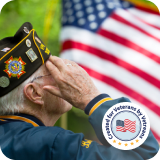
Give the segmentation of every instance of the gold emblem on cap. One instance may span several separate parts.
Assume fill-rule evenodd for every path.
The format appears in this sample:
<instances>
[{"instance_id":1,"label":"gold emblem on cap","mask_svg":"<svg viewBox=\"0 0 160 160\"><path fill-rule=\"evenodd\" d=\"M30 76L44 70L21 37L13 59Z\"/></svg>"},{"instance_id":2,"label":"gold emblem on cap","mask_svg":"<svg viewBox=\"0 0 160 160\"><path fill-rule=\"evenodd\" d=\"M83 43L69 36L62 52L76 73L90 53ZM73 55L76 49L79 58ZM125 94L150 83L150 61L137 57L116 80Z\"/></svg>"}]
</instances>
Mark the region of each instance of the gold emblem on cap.
<instances>
[{"instance_id":1,"label":"gold emblem on cap","mask_svg":"<svg viewBox=\"0 0 160 160\"><path fill-rule=\"evenodd\" d=\"M0 87L5 88L9 86L10 82L8 78L4 76L0 77Z\"/></svg>"},{"instance_id":2,"label":"gold emblem on cap","mask_svg":"<svg viewBox=\"0 0 160 160\"><path fill-rule=\"evenodd\" d=\"M31 47L31 42L28 38L26 41L26 43L27 47Z\"/></svg>"},{"instance_id":3,"label":"gold emblem on cap","mask_svg":"<svg viewBox=\"0 0 160 160\"><path fill-rule=\"evenodd\" d=\"M31 47L26 53L26 54L30 60L32 62L33 62L38 58L36 54Z\"/></svg>"},{"instance_id":4,"label":"gold emblem on cap","mask_svg":"<svg viewBox=\"0 0 160 160\"><path fill-rule=\"evenodd\" d=\"M29 34L30 31L29 31L27 27L23 27L25 28L23 29L25 33Z\"/></svg>"},{"instance_id":5,"label":"gold emblem on cap","mask_svg":"<svg viewBox=\"0 0 160 160\"><path fill-rule=\"evenodd\" d=\"M9 78L13 77L17 77L19 79L22 75L26 73L24 70L25 68L26 63L23 61L21 57L17 58L13 58L12 55L8 60L3 63L6 63L5 70L2 70L8 74Z\"/></svg>"},{"instance_id":6,"label":"gold emblem on cap","mask_svg":"<svg viewBox=\"0 0 160 160\"><path fill-rule=\"evenodd\" d=\"M39 43L41 44L41 42L39 38L37 37L35 37L35 40Z\"/></svg>"}]
</instances>

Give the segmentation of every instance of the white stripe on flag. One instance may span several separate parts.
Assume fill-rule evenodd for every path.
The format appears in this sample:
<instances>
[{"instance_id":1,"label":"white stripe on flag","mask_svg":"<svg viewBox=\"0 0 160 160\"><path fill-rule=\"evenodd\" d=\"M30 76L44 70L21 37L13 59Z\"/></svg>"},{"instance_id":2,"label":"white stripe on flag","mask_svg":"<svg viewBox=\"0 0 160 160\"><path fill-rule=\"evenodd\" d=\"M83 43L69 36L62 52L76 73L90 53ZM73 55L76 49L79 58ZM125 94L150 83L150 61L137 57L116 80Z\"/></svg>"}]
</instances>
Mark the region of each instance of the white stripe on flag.
<instances>
[{"instance_id":1,"label":"white stripe on flag","mask_svg":"<svg viewBox=\"0 0 160 160\"><path fill-rule=\"evenodd\" d=\"M158 38L160 38L160 34L159 30L152 27L142 22L138 19L136 18L138 17L133 17L135 16L131 14L127 11L121 9L117 9L115 12L116 14L122 17L128 21L134 24L147 32ZM160 17L158 15L156 18L152 18L159 23L160 21L160 19L159 21ZM148 18L147 14L145 13L146 18L143 18L144 20ZM131 10L135 10L137 9L133 9ZM158 28L158 23L157 26ZM154 22L153 24L155 24ZM160 24L159 25L160 27Z\"/></svg>"},{"instance_id":2,"label":"white stripe on flag","mask_svg":"<svg viewBox=\"0 0 160 160\"><path fill-rule=\"evenodd\" d=\"M139 18L140 18L145 21L157 27L160 27L160 16L155 14L148 13L135 8L132 8L128 9L129 12L134 15L138 17Z\"/></svg>"},{"instance_id":3,"label":"white stripe on flag","mask_svg":"<svg viewBox=\"0 0 160 160\"><path fill-rule=\"evenodd\" d=\"M125 38L130 41L133 42L139 46L142 47L147 50L159 56L160 59L160 42L159 42L151 37L150 37L143 33L135 29L134 28L117 21L118 20L111 19L113 18L108 18L107 21L106 19L102 25L102 28L106 30L114 33L124 38Z\"/></svg>"}]
</instances>

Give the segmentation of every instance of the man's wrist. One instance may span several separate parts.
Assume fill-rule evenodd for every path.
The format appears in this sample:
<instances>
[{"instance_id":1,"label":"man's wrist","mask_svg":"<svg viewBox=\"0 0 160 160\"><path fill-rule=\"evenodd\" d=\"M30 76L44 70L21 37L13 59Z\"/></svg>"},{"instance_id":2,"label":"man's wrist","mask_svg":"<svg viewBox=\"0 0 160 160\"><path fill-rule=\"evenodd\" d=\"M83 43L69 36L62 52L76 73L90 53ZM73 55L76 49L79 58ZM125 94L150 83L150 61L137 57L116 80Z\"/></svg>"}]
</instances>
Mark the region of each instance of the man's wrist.
<instances>
[{"instance_id":1,"label":"man's wrist","mask_svg":"<svg viewBox=\"0 0 160 160\"><path fill-rule=\"evenodd\" d=\"M107 94L103 93L104 94L101 94L97 96L89 102L87 106L86 106L84 110L87 115L91 115L96 109L97 108L103 103L106 101L111 100L113 99Z\"/></svg>"}]
</instances>

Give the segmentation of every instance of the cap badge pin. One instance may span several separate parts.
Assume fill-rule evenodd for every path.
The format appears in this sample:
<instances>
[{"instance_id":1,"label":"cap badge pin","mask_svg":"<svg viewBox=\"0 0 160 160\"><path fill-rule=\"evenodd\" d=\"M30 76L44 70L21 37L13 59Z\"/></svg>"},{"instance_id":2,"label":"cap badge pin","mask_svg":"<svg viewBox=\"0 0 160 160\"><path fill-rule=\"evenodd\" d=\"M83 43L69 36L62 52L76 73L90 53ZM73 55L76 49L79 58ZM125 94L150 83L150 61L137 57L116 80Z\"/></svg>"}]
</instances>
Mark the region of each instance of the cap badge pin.
<instances>
[{"instance_id":1,"label":"cap badge pin","mask_svg":"<svg viewBox=\"0 0 160 160\"><path fill-rule=\"evenodd\" d=\"M6 70L2 70L8 74L9 78L13 77L17 77L19 79L22 75L26 73L24 70L25 70L25 66L26 64L22 59L21 57L17 58L13 58L12 55L8 60L4 62L6 64L5 69Z\"/></svg>"},{"instance_id":2,"label":"cap badge pin","mask_svg":"<svg viewBox=\"0 0 160 160\"><path fill-rule=\"evenodd\" d=\"M4 76L0 77L0 87L5 88L9 86L10 82L8 78Z\"/></svg>"},{"instance_id":3,"label":"cap badge pin","mask_svg":"<svg viewBox=\"0 0 160 160\"><path fill-rule=\"evenodd\" d=\"M31 42L28 38L26 41L26 43L27 47L31 47Z\"/></svg>"},{"instance_id":4,"label":"cap badge pin","mask_svg":"<svg viewBox=\"0 0 160 160\"><path fill-rule=\"evenodd\" d=\"M31 47L26 53L26 54L30 60L32 62L33 62L38 58L36 54Z\"/></svg>"},{"instance_id":5,"label":"cap badge pin","mask_svg":"<svg viewBox=\"0 0 160 160\"><path fill-rule=\"evenodd\" d=\"M23 27L25 28L23 29L25 33L29 34L29 31L27 27Z\"/></svg>"},{"instance_id":6,"label":"cap badge pin","mask_svg":"<svg viewBox=\"0 0 160 160\"><path fill-rule=\"evenodd\" d=\"M7 47L3 49L0 51L6 52L10 50L11 49Z\"/></svg>"},{"instance_id":7,"label":"cap badge pin","mask_svg":"<svg viewBox=\"0 0 160 160\"><path fill-rule=\"evenodd\" d=\"M39 43L41 44L41 42L39 38L37 37L35 37L35 40Z\"/></svg>"}]
</instances>

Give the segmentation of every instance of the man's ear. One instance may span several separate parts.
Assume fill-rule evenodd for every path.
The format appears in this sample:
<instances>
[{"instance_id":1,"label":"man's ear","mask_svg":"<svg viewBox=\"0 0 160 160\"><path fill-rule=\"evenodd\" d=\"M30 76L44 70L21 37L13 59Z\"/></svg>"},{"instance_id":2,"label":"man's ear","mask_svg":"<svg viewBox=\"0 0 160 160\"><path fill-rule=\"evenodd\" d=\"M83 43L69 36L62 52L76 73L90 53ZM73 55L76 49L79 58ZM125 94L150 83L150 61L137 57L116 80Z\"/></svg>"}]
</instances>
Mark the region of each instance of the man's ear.
<instances>
[{"instance_id":1,"label":"man's ear","mask_svg":"<svg viewBox=\"0 0 160 160\"><path fill-rule=\"evenodd\" d=\"M43 105L44 103L42 98L42 94L39 89L39 85L38 87L37 85L33 83L31 83L27 84L24 88L24 94L26 97L28 99L32 102L36 104Z\"/></svg>"}]
</instances>

